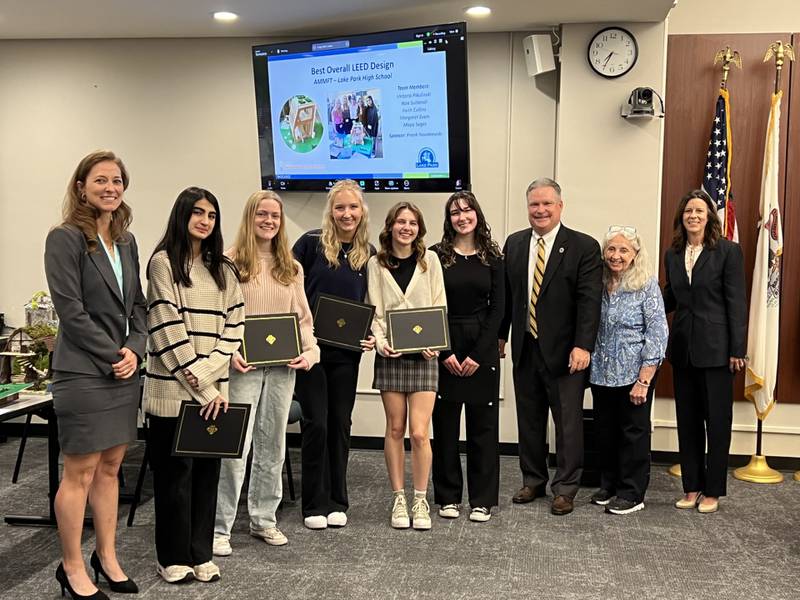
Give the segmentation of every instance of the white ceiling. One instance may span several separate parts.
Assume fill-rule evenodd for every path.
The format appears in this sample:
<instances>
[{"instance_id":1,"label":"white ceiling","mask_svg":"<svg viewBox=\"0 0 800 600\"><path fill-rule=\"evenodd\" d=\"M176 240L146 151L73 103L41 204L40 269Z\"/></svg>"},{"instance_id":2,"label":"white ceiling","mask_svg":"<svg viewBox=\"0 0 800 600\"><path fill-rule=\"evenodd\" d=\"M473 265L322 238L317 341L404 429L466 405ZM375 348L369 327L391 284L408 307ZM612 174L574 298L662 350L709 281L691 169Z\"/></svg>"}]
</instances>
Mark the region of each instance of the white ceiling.
<instances>
[{"instance_id":1,"label":"white ceiling","mask_svg":"<svg viewBox=\"0 0 800 600\"><path fill-rule=\"evenodd\" d=\"M322 36L347 34L468 20L468 31L526 31L562 23L587 22L652 22L663 21L677 0L474 0L254 0L3 0L0 4L0 39L198 37ZM484 19L467 18L463 10L473 4L482 4L493 8L493 15ZM240 18L235 24L221 24L211 20L211 14L219 9L239 13Z\"/></svg>"}]
</instances>

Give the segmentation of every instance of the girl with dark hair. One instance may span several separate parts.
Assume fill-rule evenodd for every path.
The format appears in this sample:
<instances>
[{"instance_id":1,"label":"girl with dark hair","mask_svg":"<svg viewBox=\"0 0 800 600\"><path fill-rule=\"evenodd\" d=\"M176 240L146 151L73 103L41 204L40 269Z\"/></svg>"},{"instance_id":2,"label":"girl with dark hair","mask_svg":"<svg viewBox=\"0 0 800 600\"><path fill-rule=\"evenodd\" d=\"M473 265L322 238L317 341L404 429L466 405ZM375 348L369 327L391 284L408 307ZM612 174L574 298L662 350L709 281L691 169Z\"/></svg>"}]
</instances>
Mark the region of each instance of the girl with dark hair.
<instances>
[{"instance_id":1,"label":"girl with dark hair","mask_svg":"<svg viewBox=\"0 0 800 600\"><path fill-rule=\"evenodd\" d=\"M420 354L402 355L389 346L387 336L386 310L447 306L440 261L435 253L426 249L423 239L426 231L421 211L413 203L401 202L389 209L383 230L379 236L380 248L377 255L368 261L368 299L376 307L373 326L377 352L373 388L380 389L387 421L384 450L390 482L394 494L392 507L391 526L397 528L407 528L411 525L404 490L404 440L407 421L411 440L414 495L411 511L414 529L430 529L431 523L426 495L431 462L429 430L438 382L437 352L426 349Z\"/></svg>"},{"instance_id":2,"label":"girl with dark hair","mask_svg":"<svg viewBox=\"0 0 800 600\"><path fill-rule=\"evenodd\" d=\"M302 510L305 526L311 529L346 526L349 503L346 477L350 442L351 418L355 400L358 375L362 352L322 344L320 362L309 370L297 372L295 392L302 406ZM376 251L369 242L368 211L361 188L355 181L346 179L336 182L329 192L321 228L304 233L294 245L293 253L303 267L305 293L311 306L315 305L321 292L359 302L363 302L367 289L366 263ZM369 335L361 344L362 351L373 350L375 338Z\"/></svg>"},{"instance_id":3,"label":"girl with dark hair","mask_svg":"<svg viewBox=\"0 0 800 600\"><path fill-rule=\"evenodd\" d=\"M680 458L684 496L674 504L679 509L696 509L701 513L712 513L718 510L718 499L726 493L727 465L731 436L734 374L746 366L746 301L742 250L738 244L724 239L714 203L705 191L695 190L681 198L674 219L673 245L665 253L666 284L663 293L666 312L675 312L667 352L673 371Z\"/></svg>"},{"instance_id":4,"label":"girl with dark hair","mask_svg":"<svg viewBox=\"0 0 800 600\"><path fill-rule=\"evenodd\" d=\"M231 356L238 349L244 328L244 303L234 264L222 254L221 218L217 199L207 190L191 187L180 193L171 211L166 231L148 263L148 358L144 397L144 406L149 425L149 448L154 481L157 572L168 583L178 583L194 579L206 582L218 580L221 572L212 561L213 528L221 459L173 457L171 452L181 401L193 400L203 405L201 416L213 418L228 406L228 379Z\"/></svg>"},{"instance_id":5,"label":"girl with dark hair","mask_svg":"<svg viewBox=\"0 0 800 600\"><path fill-rule=\"evenodd\" d=\"M60 322L53 358L53 406L58 419L58 436L63 455L63 474L54 502L63 555L55 577L72 598L107 599L89 579L81 553L81 537L87 498L92 509L97 546L89 561L96 575L102 574L114 592L137 593L137 585L126 577L117 560L115 549L118 497L118 472L128 444L135 439L139 396L139 364L144 355L146 337L145 302L140 283L137 242L128 231L132 212L123 199L130 180L122 161L111 151L97 151L83 158L72 175L65 198L62 224L50 231L45 244L45 274Z\"/></svg>"},{"instance_id":6,"label":"girl with dark hair","mask_svg":"<svg viewBox=\"0 0 800 600\"><path fill-rule=\"evenodd\" d=\"M467 454L467 484L471 508L470 521L484 522L490 519L492 507L498 504L499 478L498 398L499 386L499 357L497 336L505 305L504 267L500 248L494 240L479 204L472 192L464 191L454 194L446 201L442 241L431 249L438 254L444 269L444 282L447 296L451 349L440 354L439 391L433 413L433 473L434 499L440 506L439 515L445 518L457 518L460 514L463 479L458 447L459 441L462 404L465 408Z\"/></svg>"}]
</instances>

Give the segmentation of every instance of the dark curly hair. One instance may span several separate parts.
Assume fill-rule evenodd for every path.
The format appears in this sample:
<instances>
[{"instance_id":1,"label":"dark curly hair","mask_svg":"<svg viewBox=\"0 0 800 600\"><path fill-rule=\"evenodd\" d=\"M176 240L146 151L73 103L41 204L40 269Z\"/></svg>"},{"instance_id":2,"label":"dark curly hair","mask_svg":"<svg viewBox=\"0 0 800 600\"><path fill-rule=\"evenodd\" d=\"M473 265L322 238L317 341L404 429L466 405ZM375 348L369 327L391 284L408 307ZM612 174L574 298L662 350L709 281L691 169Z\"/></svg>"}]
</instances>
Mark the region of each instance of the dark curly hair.
<instances>
[{"instance_id":1,"label":"dark curly hair","mask_svg":"<svg viewBox=\"0 0 800 600\"><path fill-rule=\"evenodd\" d=\"M396 269L399 265L392 253L392 228L400 212L404 210L410 210L414 215L418 224L418 234L413 243L413 250L416 254L417 263L423 272L427 270L427 263L425 259L426 249L423 238L427 231L421 210L411 202L399 202L390 208L387 214L384 227L379 236L379 247L377 258L379 264L388 269Z\"/></svg>"},{"instance_id":2,"label":"dark curly hair","mask_svg":"<svg viewBox=\"0 0 800 600\"><path fill-rule=\"evenodd\" d=\"M717 214L717 209L713 201L705 191L697 189L688 193L682 197L676 209L673 224L673 237L671 246L677 252L681 252L685 247L687 243L687 237L686 230L683 224L683 213L689 201L693 199L698 199L703 200L707 208L707 221L704 232L703 245L709 248L714 248L719 240L722 236L722 230L720 220Z\"/></svg>"},{"instance_id":3,"label":"dark curly hair","mask_svg":"<svg viewBox=\"0 0 800 600\"><path fill-rule=\"evenodd\" d=\"M450 214L451 207L465 205L475 211L477 219L475 231L475 244L478 258L484 265L488 265L489 259L502 257L502 253L497 242L491 237L491 230L485 218L481 208L474 194L469 191L459 191L451 195L445 204L444 213L443 235L439 246L441 254L440 256L443 268L447 268L455 263L454 240L457 234L451 223Z\"/></svg>"}]
</instances>

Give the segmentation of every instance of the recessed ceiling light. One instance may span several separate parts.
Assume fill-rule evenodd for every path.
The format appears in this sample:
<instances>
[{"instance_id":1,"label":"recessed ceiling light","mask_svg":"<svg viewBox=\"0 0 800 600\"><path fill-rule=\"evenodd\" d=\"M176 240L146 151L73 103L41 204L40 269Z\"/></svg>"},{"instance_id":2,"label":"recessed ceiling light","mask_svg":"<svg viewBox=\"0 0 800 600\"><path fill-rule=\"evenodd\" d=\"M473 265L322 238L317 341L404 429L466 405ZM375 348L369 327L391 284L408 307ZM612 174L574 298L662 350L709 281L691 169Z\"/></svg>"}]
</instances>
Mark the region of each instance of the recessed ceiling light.
<instances>
[{"instance_id":1,"label":"recessed ceiling light","mask_svg":"<svg viewBox=\"0 0 800 600\"><path fill-rule=\"evenodd\" d=\"M473 6L465 9L466 14L470 16L477 17L481 17L488 16L491 12L491 8L484 6Z\"/></svg>"},{"instance_id":2,"label":"recessed ceiling light","mask_svg":"<svg viewBox=\"0 0 800 600\"><path fill-rule=\"evenodd\" d=\"M213 13L213 18L218 21L223 22L232 22L238 20L238 15L235 13L227 11L219 11Z\"/></svg>"}]
</instances>

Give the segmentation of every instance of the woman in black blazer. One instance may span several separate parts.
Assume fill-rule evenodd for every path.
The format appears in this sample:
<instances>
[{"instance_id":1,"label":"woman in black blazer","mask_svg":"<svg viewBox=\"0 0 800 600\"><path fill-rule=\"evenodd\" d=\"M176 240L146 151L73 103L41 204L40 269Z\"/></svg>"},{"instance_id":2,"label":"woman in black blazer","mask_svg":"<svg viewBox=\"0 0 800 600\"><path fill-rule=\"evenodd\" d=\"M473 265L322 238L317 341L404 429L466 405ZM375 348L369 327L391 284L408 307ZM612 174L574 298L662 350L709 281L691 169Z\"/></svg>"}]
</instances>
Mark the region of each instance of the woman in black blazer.
<instances>
[{"instance_id":1,"label":"woman in black blazer","mask_svg":"<svg viewBox=\"0 0 800 600\"><path fill-rule=\"evenodd\" d=\"M673 243L665 255L666 286L663 291L666 313L675 311L667 354L673 368L680 457L684 495L674 506L683 509L697 508L703 514L718 510L718 498L726 493L727 463L731 435L733 384L735 373L745 367L746 300L742 252L738 244L724 239L714 203L705 191L695 189L680 200L674 219ZM707 440L708 456L704 456Z\"/></svg>"},{"instance_id":2,"label":"woman in black blazer","mask_svg":"<svg viewBox=\"0 0 800 600\"><path fill-rule=\"evenodd\" d=\"M122 161L110 151L97 151L85 157L76 168L68 187L64 204L64 222L47 235L45 254L45 273L60 323L53 358L53 406L58 419L58 435L65 462L62 479L54 502L64 561L57 567L56 578L73 598L107 599L89 580L81 553L81 536L87 499L92 508L97 547L90 560L96 576L102 573L115 593L137 593L137 585L126 577L118 562L114 548L117 517L118 485L117 475L128 443L136 439L139 392L139 364L144 354L146 338L145 302L140 283L137 244L129 229L131 210L122 198L130 180Z\"/></svg>"}]
</instances>

